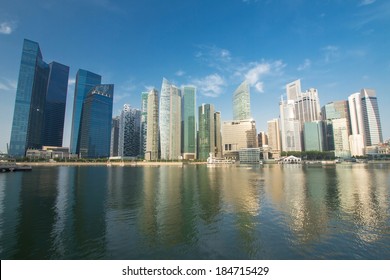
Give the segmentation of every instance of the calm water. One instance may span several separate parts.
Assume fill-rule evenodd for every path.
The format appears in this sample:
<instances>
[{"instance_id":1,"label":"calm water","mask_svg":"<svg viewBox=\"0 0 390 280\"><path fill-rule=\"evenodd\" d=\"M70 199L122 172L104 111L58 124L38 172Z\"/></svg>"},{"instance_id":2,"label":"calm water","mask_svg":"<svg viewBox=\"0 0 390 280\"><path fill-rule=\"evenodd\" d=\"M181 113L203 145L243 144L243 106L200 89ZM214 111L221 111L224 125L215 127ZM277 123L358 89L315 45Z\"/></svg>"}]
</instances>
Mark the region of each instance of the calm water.
<instances>
[{"instance_id":1,"label":"calm water","mask_svg":"<svg viewBox=\"0 0 390 280\"><path fill-rule=\"evenodd\" d=\"M32 172L8 173L0 174L0 259L390 259L390 165L372 165L356 164L351 166L313 167L266 165L261 167L225 167L209 168L205 166L115 167L35 167Z\"/></svg>"}]
</instances>

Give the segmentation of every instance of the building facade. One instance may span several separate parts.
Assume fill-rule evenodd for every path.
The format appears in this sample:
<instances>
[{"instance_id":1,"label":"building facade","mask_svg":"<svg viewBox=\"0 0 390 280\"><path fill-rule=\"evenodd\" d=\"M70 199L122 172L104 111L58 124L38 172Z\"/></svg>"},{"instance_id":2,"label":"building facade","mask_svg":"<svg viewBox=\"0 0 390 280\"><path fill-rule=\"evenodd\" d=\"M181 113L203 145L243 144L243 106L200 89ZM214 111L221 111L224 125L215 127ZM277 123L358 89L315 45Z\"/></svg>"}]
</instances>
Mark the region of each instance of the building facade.
<instances>
[{"instance_id":1,"label":"building facade","mask_svg":"<svg viewBox=\"0 0 390 280\"><path fill-rule=\"evenodd\" d=\"M160 123L160 141L161 159L166 160L176 160L180 159L181 155L181 90L167 80L168 79L163 78L162 86L161 90L159 111Z\"/></svg>"},{"instance_id":2,"label":"building facade","mask_svg":"<svg viewBox=\"0 0 390 280\"><path fill-rule=\"evenodd\" d=\"M112 119L111 135L110 148L110 157L118 157L119 155L119 149L118 151L119 145L119 130L120 116L117 116Z\"/></svg>"},{"instance_id":3,"label":"building facade","mask_svg":"<svg viewBox=\"0 0 390 280\"><path fill-rule=\"evenodd\" d=\"M291 151L302 151L301 136L301 126L300 121L296 119L295 114L295 102L292 100L285 100L287 101L282 100L280 103L280 125L281 137L282 151L288 152Z\"/></svg>"},{"instance_id":4,"label":"building facade","mask_svg":"<svg viewBox=\"0 0 390 280\"><path fill-rule=\"evenodd\" d=\"M351 152L351 156L360 156L364 155L364 146L365 141L364 134L364 126L362 109L360 93L354 93L348 97L348 102L350 114L351 131L351 135L349 136L349 140Z\"/></svg>"},{"instance_id":5,"label":"building facade","mask_svg":"<svg viewBox=\"0 0 390 280\"><path fill-rule=\"evenodd\" d=\"M215 156L218 158L222 158L223 154L222 141L221 122L221 113L219 112L215 112L214 115L214 127L215 137Z\"/></svg>"},{"instance_id":6,"label":"building facade","mask_svg":"<svg viewBox=\"0 0 390 280\"><path fill-rule=\"evenodd\" d=\"M238 158L238 151L243 148L257 148L258 144L257 141L256 122L251 119L250 120L232 121L228 121L223 123L222 132L222 140L223 156L225 157Z\"/></svg>"},{"instance_id":7,"label":"building facade","mask_svg":"<svg viewBox=\"0 0 390 280\"><path fill-rule=\"evenodd\" d=\"M147 139L146 146L145 159L150 160L157 160L159 157L159 105L158 90L152 89L148 94L148 101L147 124Z\"/></svg>"},{"instance_id":8,"label":"building facade","mask_svg":"<svg viewBox=\"0 0 390 280\"><path fill-rule=\"evenodd\" d=\"M142 92L141 97L141 122L140 127L141 133L140 148L141 146L140 155L142 159L143 157L144 159L146 150L147 134L147 105L149 92Z\"/></svg>"},{"instance_id":9,"label":"building facade","mask_svg":"<svg viewBox=\"0 0 390 280\"><path fill-rule=\"evenodd\" d=\"M250 100L250 90L248 82L245 80L235 91L233 94L233 120L242 120L251 119Z\"/></svg>"},{"instance_id":10,"label":"building facade","mask_svg":"<svg viewBox=\"0 0 390 280\"><path fill-rule=\"evenodd\" d=\"M80 155L84 158L104 158L109 157L110 153L111 125L112 127L112 113L114 89L114 84L105 84L93 87L87 95L84 102L83 106L82 119L80 133Z\"/></svg>"},{"instance_id":11,"label":"building facade","mask_svg":"<svg viewBox=\"0 0 390 280\"><path fill-rule=\"evenodd\" d=\"M141 111L137 109L133 108L128 104L125 104L123 107L120 118L119 127L119 145L118 152L120 157L130 157L135 158L140 156L141 150Z\"/></svg>"},{"instance_id":12,"label":"building facade","mask_svg":"<svg viewBox=\"0 0 390 280\"><path fill-rule=\"evenodd\" d=\"M279 121L278 119L274 119L267 122L268 132L268 144L271 154L272 152L273 158L278 158L280 157L281 149L280 128L279 130Z\"/></svg>"},{"instance_id":13,"label":"building facade","mask_svg":"<svg viewBox=\"0 0 390 280\"><path fill-rule=\"evenodd\" d=\"M43 60L42 54L38 43L24 39L19 75L15 103L10 143L9 154L13 156L20 157L24 156L28 148L37 149L41 149L45 143L50 144L62 145L62 137L68 80L69 70L67 66L54 62L48 65ZM53 103L58 101L58 104Z\"/></svg>"},{"instance_id":14,"label":"building facade","mask_svg":"<svg viewBox=\"0 0 390 280\"><path fill-rule=\"evenodd\" d=\"M73 154L79 154L80 148L80 131L82 119L82 114L84 102L86 98L88 93L96 86L101 84L101 76L97 74L81 69L79 69L76 75L76 80L74 97L73 110L71 131L70 148L70 152Z\"/></svg>"},{"instance_id":15,"label":"building facade","mask_svg":"<svg viewBox=\"0 0 390 280\"><path fill-rule=\"evenodd\" d=\"M377 145L383 142L382 130L377 99L376 95L375 90L371 89L362 89L360 94L362 110L361 111L363 116L364 128L365 142L365 146L370 146Z\"/></svg>"},{"instance_id":16,"label":"building facade","mask_svg":"<svg viewBox=\"0 0 390 280\"><path fill-rule=\"evenodd\" d=\"M199 144L198 149L198 155L200 160L207 160L210 153L215 154L215 139L214 110L214 106L210 104L203 104L199 106L198 117L199 132L198 137L199 137L198 144Z\"/></svg>"},{"instance_id":17,"label":"building facade","mask_svg":"<svg viewBox=\"0 0 390 280\"><path fill-rule=\"evenodd\" d=\"M182 89L182 149L183 159L196 159L196 116L195 112L196 104L196 87L192 86L184 86Z\"/></svg>"},{"instance_id":18,"label":"building facade","mask_svg":"<svg viewBox=\"0 0 390 280\"><path fill-rule=\"evenodd\" d=\"M305 151L324 151L323 122L321 121L315 121L311 122L305 122L304 125L304 133Z\"/></svg>"}]
</instances>

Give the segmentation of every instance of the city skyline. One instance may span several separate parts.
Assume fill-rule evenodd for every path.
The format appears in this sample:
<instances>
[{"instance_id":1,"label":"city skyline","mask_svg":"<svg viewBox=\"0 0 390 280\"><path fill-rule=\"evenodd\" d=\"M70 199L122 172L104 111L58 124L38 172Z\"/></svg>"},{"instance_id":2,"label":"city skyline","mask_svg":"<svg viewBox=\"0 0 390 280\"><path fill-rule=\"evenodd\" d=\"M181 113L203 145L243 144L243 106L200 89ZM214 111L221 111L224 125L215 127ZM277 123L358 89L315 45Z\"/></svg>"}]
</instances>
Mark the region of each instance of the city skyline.
<instances>
[{"instance_id":1,"label":"city skyline","mask_svg":"<svg viewBox=\"0 0 390 280\"><path fill-rule=\"evenodd\" d=\"M63 145L70 146L70 127L76 72L80 69L87 69L102 76L103 82L115 84L114 117L126 102L136 108L141 108L141 93L153 87L159 88L163 76L179 87L190 84L197 87L197 104L210 103L220 112L222 121L232 120L231 98L234 91L245 78L251 86L251 111L259 131L267 131L267 121L279 117L278 103L281 95L285 95L285 85L300 78L304 85L302 92L311 87L317 88L322 107L332 101L347 100L348 96L365 88L375 89L382 121L383 140L390 139L390 128L385 125L390 113L385 108L390 104L389 87L385 82L390 72L390 60L386 50L389 46L388 32L390 4L385 1L361 1L314 3L310 1L276 4L269 1L231 1L222 8L220 4L201 1L172 2L166 7L156 1L128 4L105 1L84 0L76 2L50 3L24 1L27 11L20 11L16 3L7 3L0 15L0 58L2 62L0 66L0 151L4 152L10 139L13 111L23 38L39 42L45 61L60 61L70 67L65 126ZM88 35L96 31L106 35L105 43L93 44ZM103 15L107 16L105 20L86 22L85 17ZM150 12L156 17L149 23L140 19ZM195 11L197 16L184 16L187 10ZM232 19L237 14L246 16Z\"/></svg>"}]
</instances>

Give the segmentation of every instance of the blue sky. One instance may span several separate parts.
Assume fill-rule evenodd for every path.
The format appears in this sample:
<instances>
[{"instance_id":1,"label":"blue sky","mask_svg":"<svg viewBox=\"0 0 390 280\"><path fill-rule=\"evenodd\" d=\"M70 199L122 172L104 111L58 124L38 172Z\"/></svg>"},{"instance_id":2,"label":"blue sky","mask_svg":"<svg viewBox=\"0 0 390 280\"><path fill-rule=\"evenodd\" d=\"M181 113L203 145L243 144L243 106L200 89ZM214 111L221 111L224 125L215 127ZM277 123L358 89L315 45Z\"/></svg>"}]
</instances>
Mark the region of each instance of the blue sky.
<instances>
[{"instance_id":1,"label":"blue sky","mask_svg":"<svg viewBox=\"0 0 390 280\"><path fill-rule=\"evenodd\" d=\"M77 69L82 68L102 75L104 83L115 83L114 115L119 112L125 102L139 109L141 92L153 86L160 90L163 76L178 85L192 84L198 86L197 105L211 102L222 115L222 120L230 120L232 116L232 93L245 78L251 83L251 109L259 130L267 130L266 121L279 117L278 104L281 95L285 94L285 85L296 79L301 79L302 89L317 88L322 106L331 101L344 100L351 94L365 87L375 89L378 97L384 139L390 138L390 109L390 0L227 0L223 1L201 0L144 0L140 1L88 0L14 0L1 3L0 18L0 151L5 151L10 135L23 38L39 42L45 62L56 61L70 66L70 78L64 140L64 145L69 145L69 134L74 92L74 82Z\"/></svg>"}]
</instances>

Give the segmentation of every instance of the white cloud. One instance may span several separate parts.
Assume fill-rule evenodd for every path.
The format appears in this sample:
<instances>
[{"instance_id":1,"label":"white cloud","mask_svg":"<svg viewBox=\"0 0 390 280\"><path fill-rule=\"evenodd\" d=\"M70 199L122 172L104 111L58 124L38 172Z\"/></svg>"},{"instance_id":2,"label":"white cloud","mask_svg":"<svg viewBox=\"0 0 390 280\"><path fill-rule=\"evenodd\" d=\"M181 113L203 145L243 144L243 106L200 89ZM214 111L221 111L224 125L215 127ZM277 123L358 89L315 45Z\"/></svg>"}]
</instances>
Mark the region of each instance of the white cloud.
<instances>
[{"instance_id":1,"label":"white cloud","mask_svg":"<svg viewBox=\"0 0 390 280\"><path fill-rule=\"evenodd\" d=\"M212 97L216 97L220 96L223 92L223 88L226 84L226 83L223 77L216 73L215 73L202 78L193 80L192 82L197 88L200 93L205 96Z\"/></svg>"},{"instance_id":2,"label":"white cloud","mask_svg":"<svg viewBox=\"0 0 390 280\"><path fill-rule=\"evenodd\" d=\"M175 75L180 77L186 74L185 73L183 70L178 70L175 74Z\"/></svg>"},{"instance_id":3,"label":"white cloud","mask_svg":"<svg viewBox=\"0 0 390 280\"><path fill-rule=\"evenodd\" d=\"M362 0L359 5L360 6L364 6L372 4L377 0Z\"/></svg>"},{"instance_id":4,"label":"white cloud","mask_svg":"<svg viewBox=\"0 0 390 280\"><path fill-rule=\"evenodd\" d=\"M4 34L8 35L12 33L14 31L15 25L14 23L8 22L2 22L0 25L0 34Z\"/></svg>"},{"instance_id":5,"label":"white cloud","mask_svg":"<svg viewBox=\"0 0 390 280\"><path fill-rule=\"evenodd\" d=\"M274 75L278 75L282 74L283 69L286 65L280 60L272 62L260 62L250 63L246 66L242 67L240 70L236 71L235 76L241 76L241 72L245 72L244 77L252 87L254 87L257 92L264 93L264 82L263 80L265 76Z\"/></svg>"},{"instance_id":6,"label":"white cloud","mask_svg":"<svg viewBox=\"0 0 390 280\"><path fill-rule=\"evenodd\" d=\"M309 59L305 59L303 63L302 64L298 66L297 70L300 71L307 69L311 67L311 60Z\"/></svg>"}]
</instances>

